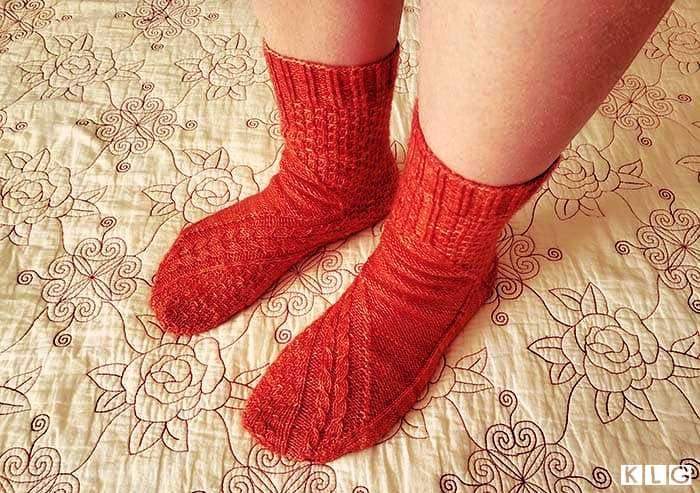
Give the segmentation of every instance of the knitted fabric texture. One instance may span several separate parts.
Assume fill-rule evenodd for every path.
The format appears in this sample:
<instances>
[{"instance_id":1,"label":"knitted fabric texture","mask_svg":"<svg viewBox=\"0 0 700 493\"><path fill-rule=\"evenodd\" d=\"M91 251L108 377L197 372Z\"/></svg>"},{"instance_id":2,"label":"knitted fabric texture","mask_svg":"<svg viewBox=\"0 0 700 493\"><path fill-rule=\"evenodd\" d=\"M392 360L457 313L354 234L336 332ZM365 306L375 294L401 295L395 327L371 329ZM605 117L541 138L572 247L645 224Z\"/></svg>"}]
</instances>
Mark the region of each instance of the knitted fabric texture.
<instances>
[{"instance_id":1,"label":"knitted fabric texture","mask_svg":"<svg viewBox=\"0 0 700 493\"><path fill-rule=\"evenodd\" d=\"M342 238L376 223L388 213L398 180L398 171L390 149L389 121L398 55L398 46L382 60L361 66L332 66L307 62L282 56L265 45L264 51L280 113L281 130L285 143L279 171L263 191L216 213L184 229L159 266L151 296L151 306L165 330L181 334L195 334L214 328L257 299L294 264L322 245Z\"/></svg>"},{"instance_id":2,"label":"knitted fabric texture","mask_svg":"<svg viewBox=\"0 0 700 493\"><path fill-rule=\"evenodd\" d=\"M429 149L421 130L415 109L407 162L393 206L377 248L364 265L359 275L342 296L327 312L286 346L255 388L247 403L243 425L265 446L274 452L298 460L328 462L347 453L369 447L381 440L422 395L447 347L487 298L495 276L497 241L508 220L548 178L557 163L526 183L499 187L482 184L461 177L445 166Z\"/></svg>"}]
</instances>

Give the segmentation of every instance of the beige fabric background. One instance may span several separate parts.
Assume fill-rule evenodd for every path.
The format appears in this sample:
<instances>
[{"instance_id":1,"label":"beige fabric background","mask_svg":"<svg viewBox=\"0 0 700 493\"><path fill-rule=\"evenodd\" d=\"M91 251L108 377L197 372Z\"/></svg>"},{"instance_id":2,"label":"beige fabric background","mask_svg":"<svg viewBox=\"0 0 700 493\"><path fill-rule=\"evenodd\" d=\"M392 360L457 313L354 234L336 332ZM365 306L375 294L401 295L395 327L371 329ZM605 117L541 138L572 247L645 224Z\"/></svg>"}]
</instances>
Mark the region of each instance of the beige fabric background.
<instances>
[{"instance_id":1,"label":"beige fabric background","mask_svg":"<svg viewBox=\"0 0 700 493\"><path fill-rule=\"evenodd\" d=\"M263 188L275 172L282 142L269 80L259 48L260 34L248 2L229 0L8 0L0 4L0 492L399 492L458 491L501 492L619 491L619 464L699 464L700 444L700 6L696 0L678 0L627 73L567 151L560 169L530 204L513 219L501 238L499 279L491 298L450 350L426 394L381 446L321 466L279 460L254 444L239 424L244 400L281 347L339 297L379 239L380 226L319 251L295 269L255 305L216 330L198 337L176 339L161 331L148 308L149 285L159 260L183 226ZM392 124L396 157L403 161L417 70L419 4L406 5L401 33L402 54ZM570 69L587 76L572 58Z\"/></svg>"}]
</instances>

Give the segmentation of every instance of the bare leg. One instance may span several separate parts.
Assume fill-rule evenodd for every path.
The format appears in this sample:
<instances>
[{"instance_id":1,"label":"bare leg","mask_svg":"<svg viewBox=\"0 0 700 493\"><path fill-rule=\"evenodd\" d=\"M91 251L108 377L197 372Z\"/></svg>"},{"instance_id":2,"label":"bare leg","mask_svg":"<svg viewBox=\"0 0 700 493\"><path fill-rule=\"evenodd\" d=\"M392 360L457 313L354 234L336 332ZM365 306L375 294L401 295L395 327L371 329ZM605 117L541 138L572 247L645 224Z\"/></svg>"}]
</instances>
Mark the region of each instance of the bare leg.
<instances>
[{"instance_id":1,"label":"bare leg","mask_svg":"<svg viewBox=\"0 0 700 493\"><path fill-rule=\"evenodd\" d=\"M319 0L315 1L281 0L255 0L254 4L257 16L262 25L266 42L273 49L285 55L309 61L337 65L353 65L369 63L381 58L392 50L396 43L403 0Z\"/></svg>"},{"instance_id":2,"label":"bare leg","mask_svg":"<svg viewBox=\"0 0 700 493\"><path fill-rule=\"evenodd\" d=\"M428 143L438 157L462 176L491 185L521 183L543 171L577 133L624 72L672 2L668 0L571 0L567 1L535 0L516 2L509 0L492 0L487 2L458 0L423 0L420 23L421 41L419 84L420 121Z\"/></svg>"}]
</instances>

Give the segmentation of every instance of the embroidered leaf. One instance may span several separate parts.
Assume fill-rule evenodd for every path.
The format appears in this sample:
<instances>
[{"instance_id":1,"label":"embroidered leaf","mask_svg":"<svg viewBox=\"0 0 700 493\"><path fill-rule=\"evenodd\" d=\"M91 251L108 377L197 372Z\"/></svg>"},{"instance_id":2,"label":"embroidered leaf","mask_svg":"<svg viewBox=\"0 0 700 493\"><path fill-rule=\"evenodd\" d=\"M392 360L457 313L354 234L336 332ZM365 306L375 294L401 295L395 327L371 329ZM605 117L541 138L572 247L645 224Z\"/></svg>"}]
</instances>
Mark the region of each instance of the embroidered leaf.
<instances>
[{"instance_id":1,"label":"embroidered leaf","mask_svg":"<svg viewBox=\"0 0 700 493\"><path fill-rule=\"evenodd\" d=\"M203 79L203 75L199 72L187 72L181 77L182 82L196 82Z\"/></svg>"},{"instance_id":2,"label":"embroidered leaf","mask_svg":"<svg viewBox=\"0 0 700 493\"><path fill-rule=\"evenodd\" d=\"M11 242L17 245L21 246L25 246L29 244L29 237L31 232L32 226L31 224L23 223L14 226L9 236Z\"/></svg>"},{"instance_id":3,"label":"embroidered leaf","mask_svg":"<svg viewBox=\"0 0 700 493\"><path fill-rule=\"evenodd\" d=\"M656 59L661 58L666 56L666 53L665 53L661 50L655 46L651 45L653 46L651 46L645 50L645 55L650 59Z\"/></svg>"},{"instance_id":4,"label":"embroidered leaf","mask_svg":"<svg viewBox=\"0 0 700 493\"><path fill-rule=\"evenodd\" d=\"M226 44L226 47L229 49L244 50L247 45L247 41L245 37L239 32L234 35Z\"/></svg>"},{"instance_id":5,"label":"embroidered leaf","mask_svg":"<svg viewBox=\"0 0 700 493\"><path fill-rule=\"evenodd\" d=\"M200 59L196 58L187 58L175 62L175 65L186 72L199 72L199 67Z\"/></svg>"},{"instance_id":6,"label":"embroidered leaf","mask_svg":"<svg viewBox=\"0 0 700 493\"><path fill-rule=\"evenodd\" d=\"M51 99L57 97L63 96L68 90L65 88L59 88L47 87L39 98L44 99Z\"/></svg>"},{"instance_id":7,"label":"embroidered leaf","mask_svg":"<svg viewBox=\"0 0 700 493\"><path fill-rule=\"evenodd\" d=\"M230 92L230 87L220 86L211 86L207 91L206 96L207 100L216 100L226 96Z\"/></svg>"},{"instance_id":8,"label":"embroidered leaf","mask_svg":"<svg viewBox=\"0 0 700 493\"><path fill-rule=\"evenodd\" d=\"M624 410L624 405L625 401L622 393L614 392L596 391L595 398L595 408L598 415L602 422L606 424L614 420L620 416Z\"/></svg>"},{"instance_id":9,"label":"embroidered leaf","mask_svg":"<svg viewBox=\"0 0 700 493\"><path fill-rule=\"evenodd\" d=\"M118 392L106 391L101 393L96 402L94 410L98 413L106 413L117 409L126 403L126 392L124 391Z\"/></svg>"},{"instance_id":10,"label":"embroidered leaf","mask_svg":"<svg viewBox=\"0 0 700 493\"><path fill-rule=\"evenodd\" d=\"M426 425L423 413L419 410L413 409L402 418L401 428L409 437L416 439L422 439L429 438L429 434Z\"/></svg>"},{"instance_id":11,"label":"embroidered leaf","mask_svg":"<svg viewBox=\"0 0 700 493\"><path fill-rule=\"evenodd\" d=\"M142 192L155 202L159 203L168 204L174 202L171 194L175 187L175 185L169 184L155 184L157 185L150 186L142 190Z\"/></svg>"},{"instance_id":12,"label":"embroidered leaf","mask_svg":"<svg viewBox=\"0 0 700 493\"><path fill-rule=\"evenodd\" d=\"M634 190L644 188L652 186L648 181L641 177L630 174L622 173L618 173L620 180L620 184L618 188L626 190Z\"/></svg>"},{"instance_id":13,"label":"embroidered leaf","mask_svg":"<svg viewBox=\"0 0 700 493\"><path fill-rule=\"evenodd\" d=\"M618 172L630 175L637 177L641 176L643 169L643 167L641 159L637 159L637 160L620 166L618 169Z\"/></svg>"},{"instance_id":14,"label":"embroidered leaf","mask_svg":"<svg viewBox=\"0 0 700 493\"><path fill-rule=\"evenodd\" d=\"M473 371L479 373L483 372L487 361L487 351L485 347L480 350L474 353L465 356L456 362L454 366L457 367Z\"/></svg>"},{"instance_id":15,"label":"embroidered leaf","mask_svg":"<svg viewBox=\"0 0 700 493\"><path fill-rule=\"evenodd\" d=\"M147 336L153 339L160 341L163 337L164 333L157 320L154 316L150 315L146 315L142 314L136 316L138 320L142 326Z\"/></svg>"},{"instance_id":16,"label":"embroidered leaf","mask_svg":"<svg viewBox=\"0 0 700 493\"><path fill-rule=\"evenodd\" d=\"M582 295L576 291L568 288L553 288L548 291L567 308L572 311L579 312L581 311L581 301Z\"/></svg>"},{"instance_id":17,"label":"embroidered leaf","mask_svg":"<svg viewBox=\"0 0 700 493\"><path fill-rule=\"evenodd\" d=\"M245 385L250 385L257 381L265 372L267 365L263 365L263 366L246 371L239 374L233 381L240 384Z\"/></svg>"},{"instance_id":18,"label":"embroidered leaf","mask_svg":"<svg viewBox=\"0 0 700 493\"><path fill-rule=\"evenodd\" d=\"M529 345L528 349L544 360L551 363L564 365L570 362L562 350L562 338L558 336L551 336L538 339Z\"/></svg>"},{"instance_id":19,"label":"embroidered leaf","mask_svg":"<svg viewBox=\"0 0 700 493\"><path fill-rule=\"evenodd\" d=\"M573 366L569 361L565 364L553 364L550 368L550 379L551 383L556 385L565 383L571 380L576 374L575 370Z\"/></svg>"},{"instance_id":20,"label":"embroidered leaf","mask_svg":"<svg viewBox=\"0 0 700 493\"><path fill-rule=\"evenodd\" d=\"M157 203L153 205L150 214L152 216L160 216L167 215L171 213L176 211L175 204L171 203L166 204L164 203Z\"/></svg>"},{"instance_id":21,"label":"embroidered leaf","mask_svg":"<svg viewBox=\"0 0 700 493\"><path fill-rule=\"evenodd\" d=\"M88 372L87 375L97 386L106 391L119 392L124 390L121 381L122 376L125 370L127 365L119 363L113 363L99 366Z\"/></svg>"},{"instance_id":22,"label":"embroidered leaf","mask_svg":"<svg viewBox=\"0 0 700 493\"><path fill-rule=\"evenodd\" d=\"M74 50L90 50L93 45L93 36L87 33L81 36L75 40L72 44L71 48Z\"/></svg>"},{"instance_id":23,"label":"embroidered leaf","mask_svg":"<svg viewBox=\"0 0 700 493\"><path fill-rule=\"evenodd\" d=\"M558 217L562 220L567 220L575 216L579 210L580 206L579 202L575 200L561 199L557 199L555 203L555 212Z\"/></svg>"},{"instance_id":24,"label":"embroidered leaf","mask_svg":"<svg viewBox=\"0 0 700 493\"><path fill-rule=\"evenodd\" d=\"M29 61L19 64L18 67L22 70L26 72L31 73L42 74L42 69L43 65L47 60L32 60L34 61Z\"/></svg>"},{"instance_id":25,"label":"embroidered leaf","mask_svg":"<svg viewBox=\"0 0 700 493\"><path fill-rule=\"evenodd\" d=\"M97 206L91 202L85 200L77 199L73 201L73 206L67 215L74 217L79 217L92 215L99 214L99 210Z\"/></svg>"},{"instance_id":26,"label":"embroidered leaf","mask_svg":"<svg viewBox=\"0 0 700 493\"><path fill-rule=\"evenodd\" d=\"M671 350L673 352L686 354L697 357L700 357L700 332L696 332L685 338L680 338L672 343Z\"/></svg>"},{"instance_id":27,"label":"embroidered leaf","mask_svg":"<svg viewBox=\"0 0 700 493\"><path fill-rule=\"evenodd\" d=\"M589 283L581 299L581 311L583 315L596 314L608 314L608 305L605 297L599 288L592 283Z\"/></svg>"},{"instance_id":28,"label":"embroidered leaf","mask_svg":"<svg viewBox=\"0 0 700 493\"><path fill-rule=\"evenodd\" d=\"M391 150L396 162L400 164L404 163L406 158L406 151L404 145L398 141L394 140L391 145Z\"/></svg>"},{"instance_id":29,"label":"embroidered leaf","mask_svg":"<svg viewBox=\"0 0 700 493\"><path fill-rule=\"evenodd\" d=\"M73 102L77 102L82 101L84 93L84 87L80 86L74 86L69 88L65 91L64 95L66 99Z\"/></svg>"},{"instance_id":30,"label":"embroidered leaf","mask_svg":"<svg viewBox=\"0 0 700 493\"><path fill-rule=\"evenodd\" d=\"M541 444L536 446L526 454L527 458L521 468L523 478L531 478L540 471L543 466L544 461L549 455L548 445L544 444Z\"/></svg>"},{"instance_id":31,"label":"embroidered leaf","mask_svg":"<svg viewBox=\"0 0 700 493\"><path fill-rule=\"evenodd\" d=\"M264 373L267 365L240 373L231 383L230 395L224 405L227 408L242 410L244 408L245 402L252 392L254 385L257 381Z\"/></svg>"},{"instance_id":32,"label":"embroidered leaf","mask_svg":"<svg viewBox=\"0 0 700 493\"><path fill-rule=\"evenodd\" d=\"M1 386L0 389L0 415L8 415L29 410L31 407L27 397L21 392L12 388Z\"/></svg>"},{"instance_id":33,"label":"embroidered leaf","mask_svg":"<svg viewBox=\"0 0 700 493\"><path fill-rule=\"evenodd\" d=\"M123 73L132 74L137 77L136 71L137 72L142 68L145 63L145 59L141 60L124 64L119 68L119 73Z\"/></svg>"},{"instance_id":34,"label":"embroidered leaf","mask_svg":"<svg viewBox=\"0 0 700 493\"><path fill-rule=\"evenodd\" d=\"M153 446L161 437L165 428L165 424L143 421L139 420L135 427L131 431L129 438L129 452L132 454L137 454Z\"/></svg>"},{"instance_id":35,"label":"embroidered leaf","mask_svg":"<svg viewBox=\"0 0 700 493\"><path fill-rule=\"evenodd\" d=\"M450 392L461 393L475 393L484 391L493 388L493 384L483 374L461 368L454 368L455 376L455 382Z\"/></svg>"},{"instance_id":36,"label":"embroidered leaf","mask_svg":"<svg viewBox=\"0 0 700 493\"><path fill-rule=\"evenodd\" d=\"M164 444L170 449L177 452L185 452L189 450L188 445L188 426L187 421L175 418L167 422L162 437Z\"/></svg>"},{"instance_id":37,"label":"embroidered leaf","mask_svg":"<svg viewBox=\"0 0 700 493\"><path fill-rule=\"evenodd\" d=\"M75 41L75 37L68 35L60 35L52 37L54 38L52 39L61 47L70 49L72 45Z\"/></svg>"},{"instance_id":38,"label":"embroidered leaf","mask_svg":"<svg viewBox=\"0 0 700 493\"><path fill-rule=\"evenodd\" d=\"M82 200L93 203L100 201L104 195L107 189L107 185L97 189L83 192L77 195L76 198Z\"/></svg>"},{"instance_id":39,"label":"embroidered leaf","mask_svg":"<svg viewBox=\"0 0 700 493\"><path fill-rule=\"evenodd\" d=\"M207 158L204 163L204 169L227 169L230 161L228 153L225 149L220 147L211 153Z\"/></svg>"},{"instance_id":40,"label":"embroidered leaf","mask_svg":"<svg viewBox=\"0 0 700 493\"><path fill-rule=\"evenodd\" d=\"M4 386L22 393L26 393L34 384L41 371L41 366L27 372L21 373L9 378L4 382Z\"/></svg>"},{"instance_id":41,"label":"embroidered leaf","mask_svg":"<svg viewBox=\"0 0 700 493\"><path fill-rule=\"evenodd\" d=\"M231 38L224 35L212 35L208 36L208 38L215 46L219 47L224 48L226 45L231 39Z\"/></svg>"},{"instance_id":42,"label":"embroidered leaf","mask_svg":"<svg viewBox=\"0 0 700 493\"><path fill-rule=\"evenodd\" d=\"M683 27L687 26L687 21L680 15L675 11L672 10L666 17L666 24L670 27Z\"/></svg>"},{"instance_id":43,"label":"embroidered leaf","mask_svg":"<svg viewBox=\"0 0 700 493\"><path fill-rule=\"evenodd\" d=\"M625 408L637 418L644 421L657 421L657 418L652 409L651 404L646 395L643 391L634 389L629 389L624 392L625 404Z\"/></svg>"},{"instance_id":44,"label":"embroidered leaf","mask_svg":"<svg viewBox=\"0 0 700 493\"><path fill-rule=\"evenodd\" d=\"M580 210L586 215L592 217L600 217L604 216L604 215L597 200L589 198L582 198L579 202Z\"/></svg>"},{"instance_id":45,"label":"embroidered leaf","mask_svg":"<svg viewBox=\"0 0 700 493\"><path fill-rule=\"evenodd\" d=\"M686 245L692 245L696 243L700 238L700 224L696 224L688 229L685 233L683 239L683 243Z\"/></svg>"},{"instance_id":46,"label":"embroidered leaf","mask_svg":"<svg viewBox=\"0 0 700 493\"><path fill-rule=\"evenodd\" d=\"M450 391L458 393L474 393L479 392L493 388L493 384L482 373L485 367L487 360L487 351L485 347L474 353L465 356L458 361L452 369L454 372L455 382Z\"/></svg>"},{"instance_id":47,"label":"embroidered leaf","mask_svg":"<svg viewBox=\"0 0 700 493\"><path fill-rule=\"evenodd\" d=\"M30 85L40 84L40 81L43 80L43 73L34 73L26 72L21 76L21 81L23 84Z\"/></svg>"},{"instance_id":48,"label":"embroidered leaf","mask_svg":"<svg viewBox=\"0 0 700 493\"><path fill-rule=\"evenodd\" d=\"M32 158L30 154L20 151L16 151L12 152L5 153L6 158L9 160L11 165L15 168L22 170L24 167Z\"/></svg>"},{"instance_id":49,"label":"embroidered leaf","mask_svg":"<svg viewBox=\"0 0 700 493\"><path fill-rule=\"evenodd\" d=\"M191 162L200 167L204 164L205 160L209 157L208 153L202 150L196 149L183 149L183 151Z\"/></svg>"},{"instance_id":50,"label":"embroidered leaf","mask_svg":"<svg viewBox=\"0 0 700 493\"><path fill-rule=\"evenodd\" d=\"M673 360L674 366L672 375L677 377L688 378L694 378L700 376L700 357L695 356L688 353L672 351L669 352Z\"/></svg>"},{"instance_id":51,"label":"embroidered leaf","mask_svg":"<svg viewBox=\"0 0 700 493\"><path fill-rule=\"evenodd\" d=\"M229 94L234 100L241 101L246 100L247 96L247 91L245 86L240 85L236 85L229 88Z\"/></svg>"}]
</instances>

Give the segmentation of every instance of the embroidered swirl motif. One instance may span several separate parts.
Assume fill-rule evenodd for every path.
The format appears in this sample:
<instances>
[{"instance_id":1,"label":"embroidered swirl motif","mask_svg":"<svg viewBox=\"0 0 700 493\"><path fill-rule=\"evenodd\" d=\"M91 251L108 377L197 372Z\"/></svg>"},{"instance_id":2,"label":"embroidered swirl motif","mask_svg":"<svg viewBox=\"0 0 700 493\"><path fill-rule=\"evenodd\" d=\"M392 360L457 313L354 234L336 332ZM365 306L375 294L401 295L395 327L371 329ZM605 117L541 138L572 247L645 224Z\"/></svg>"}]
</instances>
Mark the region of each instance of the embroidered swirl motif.
<instances>
[{"instance_id":1,"label":"embroidered swirl motif","mask_svg":"<svg viewBox=\"0 0 700 493\"><path fill-rule=\"evenodd\" d=\"M104 302L112 302L126 299L132 295L136 288L135 278L141 270L141 260L137 257L126 254L127 248L123 238L110 238L103 240L95 238L89 238L80 242L71 254L62 256L52 261L48 267L48 281L44 286L42 292L43 299L48 303L48 316L51 321L65 321L73 318L80 322L91 320L99 314Z\"/></svg>"},{"instance_id":2,"label":"embroidered swirl motif","mask_svg":"<svg viewBox=\"0 0 700 493\"><path fill-rule=\"evenodd\" d=\"M440 492L455 492L461 486L469 486L464 491L479 491L501 493L516 491L533 491L550 493L564 491L582 493L581 484L585 482L600 489L608 488L612 481L607 470L597 467L593 471L593 481L576 474L574 461L569 451L557 442L548 441L543 431L535 422L527 420L514 421L513 415L517 407L517 399L511 391L503 391L499 396L500 404L511 409L507 423L496 423L488 427L484 435L484 445L470 455L467 464L467 479L463 480L455 474L445 474L440 480Z\"/></svg>"},{"instance_id":3,"label":"embroidered swirl motif","mask_svg":"<svg viewBox=\"0 0 700 493\"><path fill-rule=\"evenodd\" d=\"M673 107L664 90L655 85L649 86L639 75L627 74L620 79L600 106L598 110L600 114L615 121L621 128L629 130L638 130L638 141L643 145L647 146L651 145L651 140L643 134L644 130L657 128L660 124L661 118L670 115L673 111Z\"/></svg>"},{"instance_id":4,"label":"embroidered swirl motif","mask_svg":"<svg viewBox=\"0 0 700 493\"><path fill-rule=\"evenodd\" d=\"M128 16L132 18L132 25L141 32L146 39L154 42L151 48L156 49L162 48L161 40L175 38L185 30L195 27L199 24L201 17L201 1L181 0L139 0L134 12L118 12L115 17L119 18Z\"/></svg>"},{"instance_id":5,"label":"embroidered swirl motif","mask_svg":"<svg viewBox=\"0 0 700 493\"><path fill-rule=\"evenodd\" d=\"M124 100L119 108L113 108L102 114L96 132L98 138L109 143L109 149L113 154L120 155L133 153L142 154L150 150L156 142L164 142L174 134L177 115L172 109L166 109L162 99L147 95L140 97L131 97Z\"/></svg>"},{"instance_id":6,"label":"embroidered swirl motif","mask_svg":"<svg viewBox=\"0 0 700 493\"><path fill-rule=\"evenodd\" d=\"M61 457L56 449L49 447L39 447L28 450L23 448L15 447L6 450L0 457L0 487L2 491L15 492L26 491L52 493L77 493L80 489L78 480L73 474L61 473Z\"/></svg>"},{"instance_id":7,"label":"embroidered swirl motif","mask_svg":"<svg viewBox=\"0 0 700 493\"><path fill-rule=\"evenodd\" d=\"M258 118L251 118L246 121L246 126L249 128L258 128L261 124L267 131L269 136L274 139L281 139L282 137L281 133L280 114L279 110L276 109L272 111L266 119Z\"/></svg>"},{"instance_id":8,"label":"embroidered swirl motif","mask_svg":"<svg viewBox=\"0 0 700 493\"><path fill-rule=\"evenodd\" d=\"M636 233L637 244L625 241L618 242L615 247L619 254L627 255L632 247L641 252L646 260L659 274L661 281L671 289L678 290L689 288L688 305L695 313L700 313L700 248L700 219L696 212L689 209L672 207L675 198L669 190L661 189L658 195L671 200L667 209L655 209L649 214L648 223L639 228Z\"/></svg>"},{"instance_id":9,"label":"embroidered swirl motif","mask_svg":"<svg viewBox=\"0 0 700 493\"><path fill-rule=\"evenodd\" d=\"M0 6L0 53L6 52L8 46L11 42L27 38L38 30L47 26L53 19L55 15L55 10L51 7L47 7L45 0L9 0Z\"/></svg>"},{"instance_id":10,"label":"embroidered swirl motif","mask_svg":"<svg viewBox=\"0 0 700 493\"><path fill-rule=\"evenodd\" d=\"M661 277L665 284L673 289L682 289L689 285L695 288L700 288L700 221L695 211L679 208L671 210L653 210L649 217L649 224L640 228L637 232L638 248L642 250L645 258L656 270L660 271Z\"/></svg>"},{"instance_id":11,"label":"embroidered swirl motif","mask_svg":"<svg viewBox=\"0 0 700 493\"><path fill-rule=\"evenodd\" d=\"M1 141L6 131L13 133L19 132L26 129L28 125L28 123L24 121L19 121L13 124L8 125L8 116L6 111L0 109L0 139Z\"/></svg>"},{"instance_id":12,"label":"embroidered swirl motif","mask_svg":"<svg viewBox=\"0 0 700 493\"><path fill-rule=\"evenodd\" d=\"M221 490L225 493L263 491L267 490L282 493L330 493L336 491L336 478L334 470L329 466L322 464L314 464L307 462L297 462L275 455L256 444L249 450L246 462L230 469L225 475L222 481Z\"/></svg>"}]
</instances>

